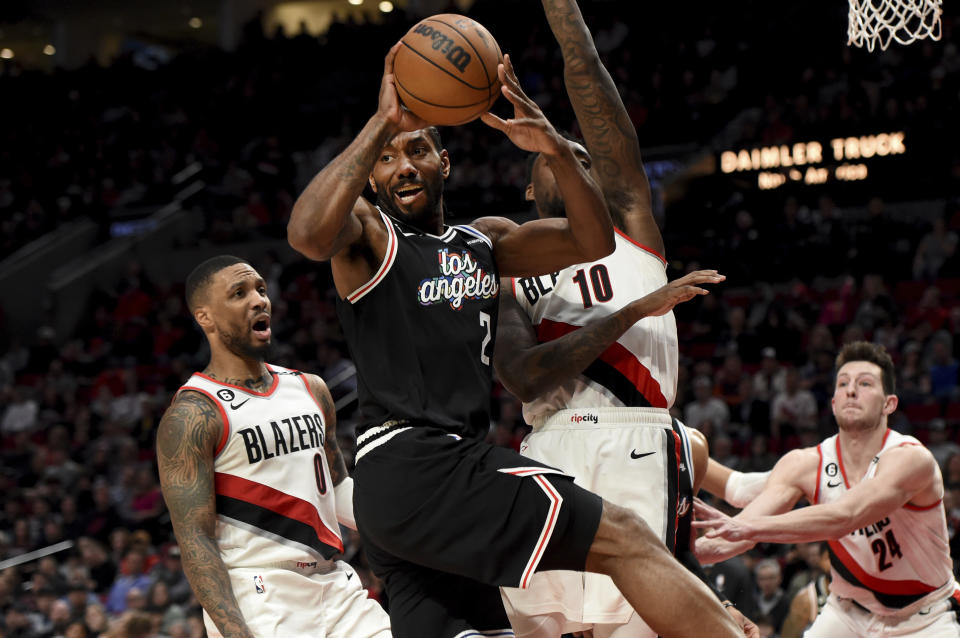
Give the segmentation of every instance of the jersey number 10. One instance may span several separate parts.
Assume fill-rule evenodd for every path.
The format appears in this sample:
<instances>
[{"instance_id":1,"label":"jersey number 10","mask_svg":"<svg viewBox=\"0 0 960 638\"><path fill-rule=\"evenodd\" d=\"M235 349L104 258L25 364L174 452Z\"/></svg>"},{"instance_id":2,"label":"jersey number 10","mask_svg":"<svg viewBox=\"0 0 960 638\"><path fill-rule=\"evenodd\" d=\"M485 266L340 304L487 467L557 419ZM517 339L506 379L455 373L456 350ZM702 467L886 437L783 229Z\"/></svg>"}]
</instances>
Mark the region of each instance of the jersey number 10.
<instances>
[{"instance_id":1,"label":"jersey number 10","mask_svg":"<svg viewBox=\"0 0 960 638\"><path fill-rule=\"evenodd\" d=\"M601 263L590 268L589 273L589 282L586 275L586 271L582 269L578 270L573 280L580 288L584 308L590 308L593 304L593 298L600 302L608 302L613 296L612 286L606 266Z\"/></svg>"}]
</instances>

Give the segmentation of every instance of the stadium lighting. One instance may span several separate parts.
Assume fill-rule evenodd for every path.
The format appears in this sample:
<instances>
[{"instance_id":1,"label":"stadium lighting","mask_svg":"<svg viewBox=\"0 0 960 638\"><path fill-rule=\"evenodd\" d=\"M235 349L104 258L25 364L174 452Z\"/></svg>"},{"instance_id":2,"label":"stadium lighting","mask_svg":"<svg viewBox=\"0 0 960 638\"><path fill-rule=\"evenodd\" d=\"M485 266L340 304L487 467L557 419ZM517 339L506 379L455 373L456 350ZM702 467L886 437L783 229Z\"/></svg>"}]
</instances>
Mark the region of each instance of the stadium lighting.
<instances>
[{"instance_id":1,"label":"stadium lighting","mask_svg":"<svg viewBox=\"0 0 960 638\"><path fill-rule=\"evenodd\" d=\"M385 1L380 2L378 6L380 11L384 13L388 13L392 11L394 7L393 3L387 0L383 0Z\"/></svg>"},{"instance_id":2,"label":"stadium lighting","mask_svg":"<svg viewBox=\"0 0 960 638\"><path fill-rule=\"evenodd\" d=\"M12 49L8 48L3 48L0 52L0 58L5 59L10 59L14 58L14 53Z\"/></svg>"},{"instance_id":3,"label":"stadium lighting","mask_svg":"<svg viewBox=\"0 0 960 638\"><path fill-rule=\"evenodd\" d=\"M44 55L51 56L55 55L56 49L52 44L48 44L44 46L42 51Z\"/></svg>"},{"instance_id":4,"label":"stadium lighting","mask_svg":"<svg viewBox=\"0 0 960 638\"><path fill-rule=\"evenodd\" d=\"M349 4L356 6L358 6L362 5L363 1L364 0L348 0Z\"/></svg>"},{"instance_id":5,"label":"stadium lighting","mask_svg":"<svg viewBox=\"0 0 960 638\"><path fill-rule=\"evenodd\" d=\"M198 29L202 27L203 23L200 18L195 16L189 19L188 24L192 29Z\"/></svg>"}]
</instances>

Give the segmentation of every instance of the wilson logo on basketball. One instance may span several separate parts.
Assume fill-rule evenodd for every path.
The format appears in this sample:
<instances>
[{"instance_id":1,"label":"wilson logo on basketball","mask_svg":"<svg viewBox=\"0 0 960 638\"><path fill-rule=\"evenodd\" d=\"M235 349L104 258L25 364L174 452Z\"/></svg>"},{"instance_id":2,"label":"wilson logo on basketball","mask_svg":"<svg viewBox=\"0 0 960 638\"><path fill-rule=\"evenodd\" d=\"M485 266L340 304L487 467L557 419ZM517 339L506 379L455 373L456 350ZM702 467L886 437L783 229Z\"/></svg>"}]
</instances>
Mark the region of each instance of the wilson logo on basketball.
<instances>
[{"instance_id":1,"label":"wilson logo on basketball","mask_svg":"<svg viewBox=\"0 0 960 638\"><path fill-rule=\"evenodd\" d=\"M432 48L445 54L448 61L462 73L463 73L473 57L460 46L453 46L453 40L449 37L438 30L429 25L424 24L420 24L413 29L412 33L432 40Z\"/></svg>"}]
</instances>

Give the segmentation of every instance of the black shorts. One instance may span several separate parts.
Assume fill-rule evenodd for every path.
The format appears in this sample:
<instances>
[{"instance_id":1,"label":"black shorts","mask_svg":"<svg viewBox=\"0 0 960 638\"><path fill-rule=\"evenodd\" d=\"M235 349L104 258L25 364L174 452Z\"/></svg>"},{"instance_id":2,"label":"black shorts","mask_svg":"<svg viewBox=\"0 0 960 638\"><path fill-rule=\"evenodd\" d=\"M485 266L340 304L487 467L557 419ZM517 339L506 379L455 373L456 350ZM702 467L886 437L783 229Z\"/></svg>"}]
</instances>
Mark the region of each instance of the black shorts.
<instances>
[{"instance_id":1,"label":"black shorts","mask_svg":"<svg viewBox=\"0 0 960 638\"><path fill-rule=\"evenodd\" d=\"M510 450L475 440L461 439L436 428L419 426L400 432L381 445L360 446L354 477L354 505L356 519L371 566L386 585L394 637L451 638L468 629L483 631L509 628L497 586L525 587L534 571L556 569L582 571L600 520L603 505L600 497L575 485L572 478Z\"/></svg>"}]
</instances>

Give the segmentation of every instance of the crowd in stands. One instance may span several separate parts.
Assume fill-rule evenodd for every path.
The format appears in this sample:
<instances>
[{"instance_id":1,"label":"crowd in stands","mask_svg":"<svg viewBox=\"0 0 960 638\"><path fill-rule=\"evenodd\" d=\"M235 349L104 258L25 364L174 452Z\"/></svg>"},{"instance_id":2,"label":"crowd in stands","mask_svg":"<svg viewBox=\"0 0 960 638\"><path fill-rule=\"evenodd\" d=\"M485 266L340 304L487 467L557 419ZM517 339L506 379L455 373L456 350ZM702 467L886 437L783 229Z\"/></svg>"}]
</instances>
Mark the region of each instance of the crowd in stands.
<instances>
[{"instance_id":1,"label":"crowd in stands","mask_svg":"<svg viewBox=\"0 0 960 638\"><path fill-rule=\"evenodd\" d=\"M900 407L891 424L926 441L942 467L955 558L960 556L960 252L960 159L950 144L932 145L923 169L877 193L847 189L765 193L738 190L717 176L700 182L666 207L663 223L671 279L697 267L718 267L729 281L676 310L682 351L675 415L707 435L714 458L740 471L767 471L786 450L815 443L835 430L829 409L834 357L841 344L863 338L883 343L897 362ZM207 187L196 204L206 220L203 242L217 244L264 237L282 240L291 203L312 174L345 146L374 109L383 53L410 25L398 11L381 24L336 23L322 38L249 29L236 53L197 47L151 70L131 55L110 64L40 75L0 60L0 88L12 125L0 128L0 259L68 220L87 218L100 225L105 240L118 210L159 205L173 197L172 175L198 161ZM179 554L159 489L153 446L155 426L177 388L208 360L203 339L184 307L182 282L153 280L132 260L121 278L91 295L79 326L67 336L42 326L35 335L0 334L0 562L68 540L74 547L0 570L0 634L3 638L203 636L200 610L179 567ZM614 1L585 12L645 147L691 144L710 149L909 127L916 140L957 139L960 56L949 35L956 26L946 17L944 40L869 56L844 46L842 33L817 36L817 48L784 46L785 33L816 33L846 8L800 4L777 16L755 1L756 21L714 6L695 16L656 6L642 24L623 21ZM341 401L341 446L352 459L355 380L336 317L329 268L277 252L254 264L269 283L277 363L323 375ZM505 208L523 212L524 157L497 133L477 123L443 133L454 165L448 189L453 216L470 218ZM784 547L763 545L710 571L740 608L773 634L779 629L792 595L816 574L817 544ZM536 4L512 3L510 20L503 20L502 3L477 1L473 13L513 56L524 88L562 126L576 129L564 97L556 49ZM489 440L517 449L526 431L516 399L496 384ZM355 535L346 531L346 553L373 595L384 601ZM901 200L939 200L934 217L915 220L897 211ZM778 71L770 73L770 52L778 51Z\"/></svg>"}]
</instances>

